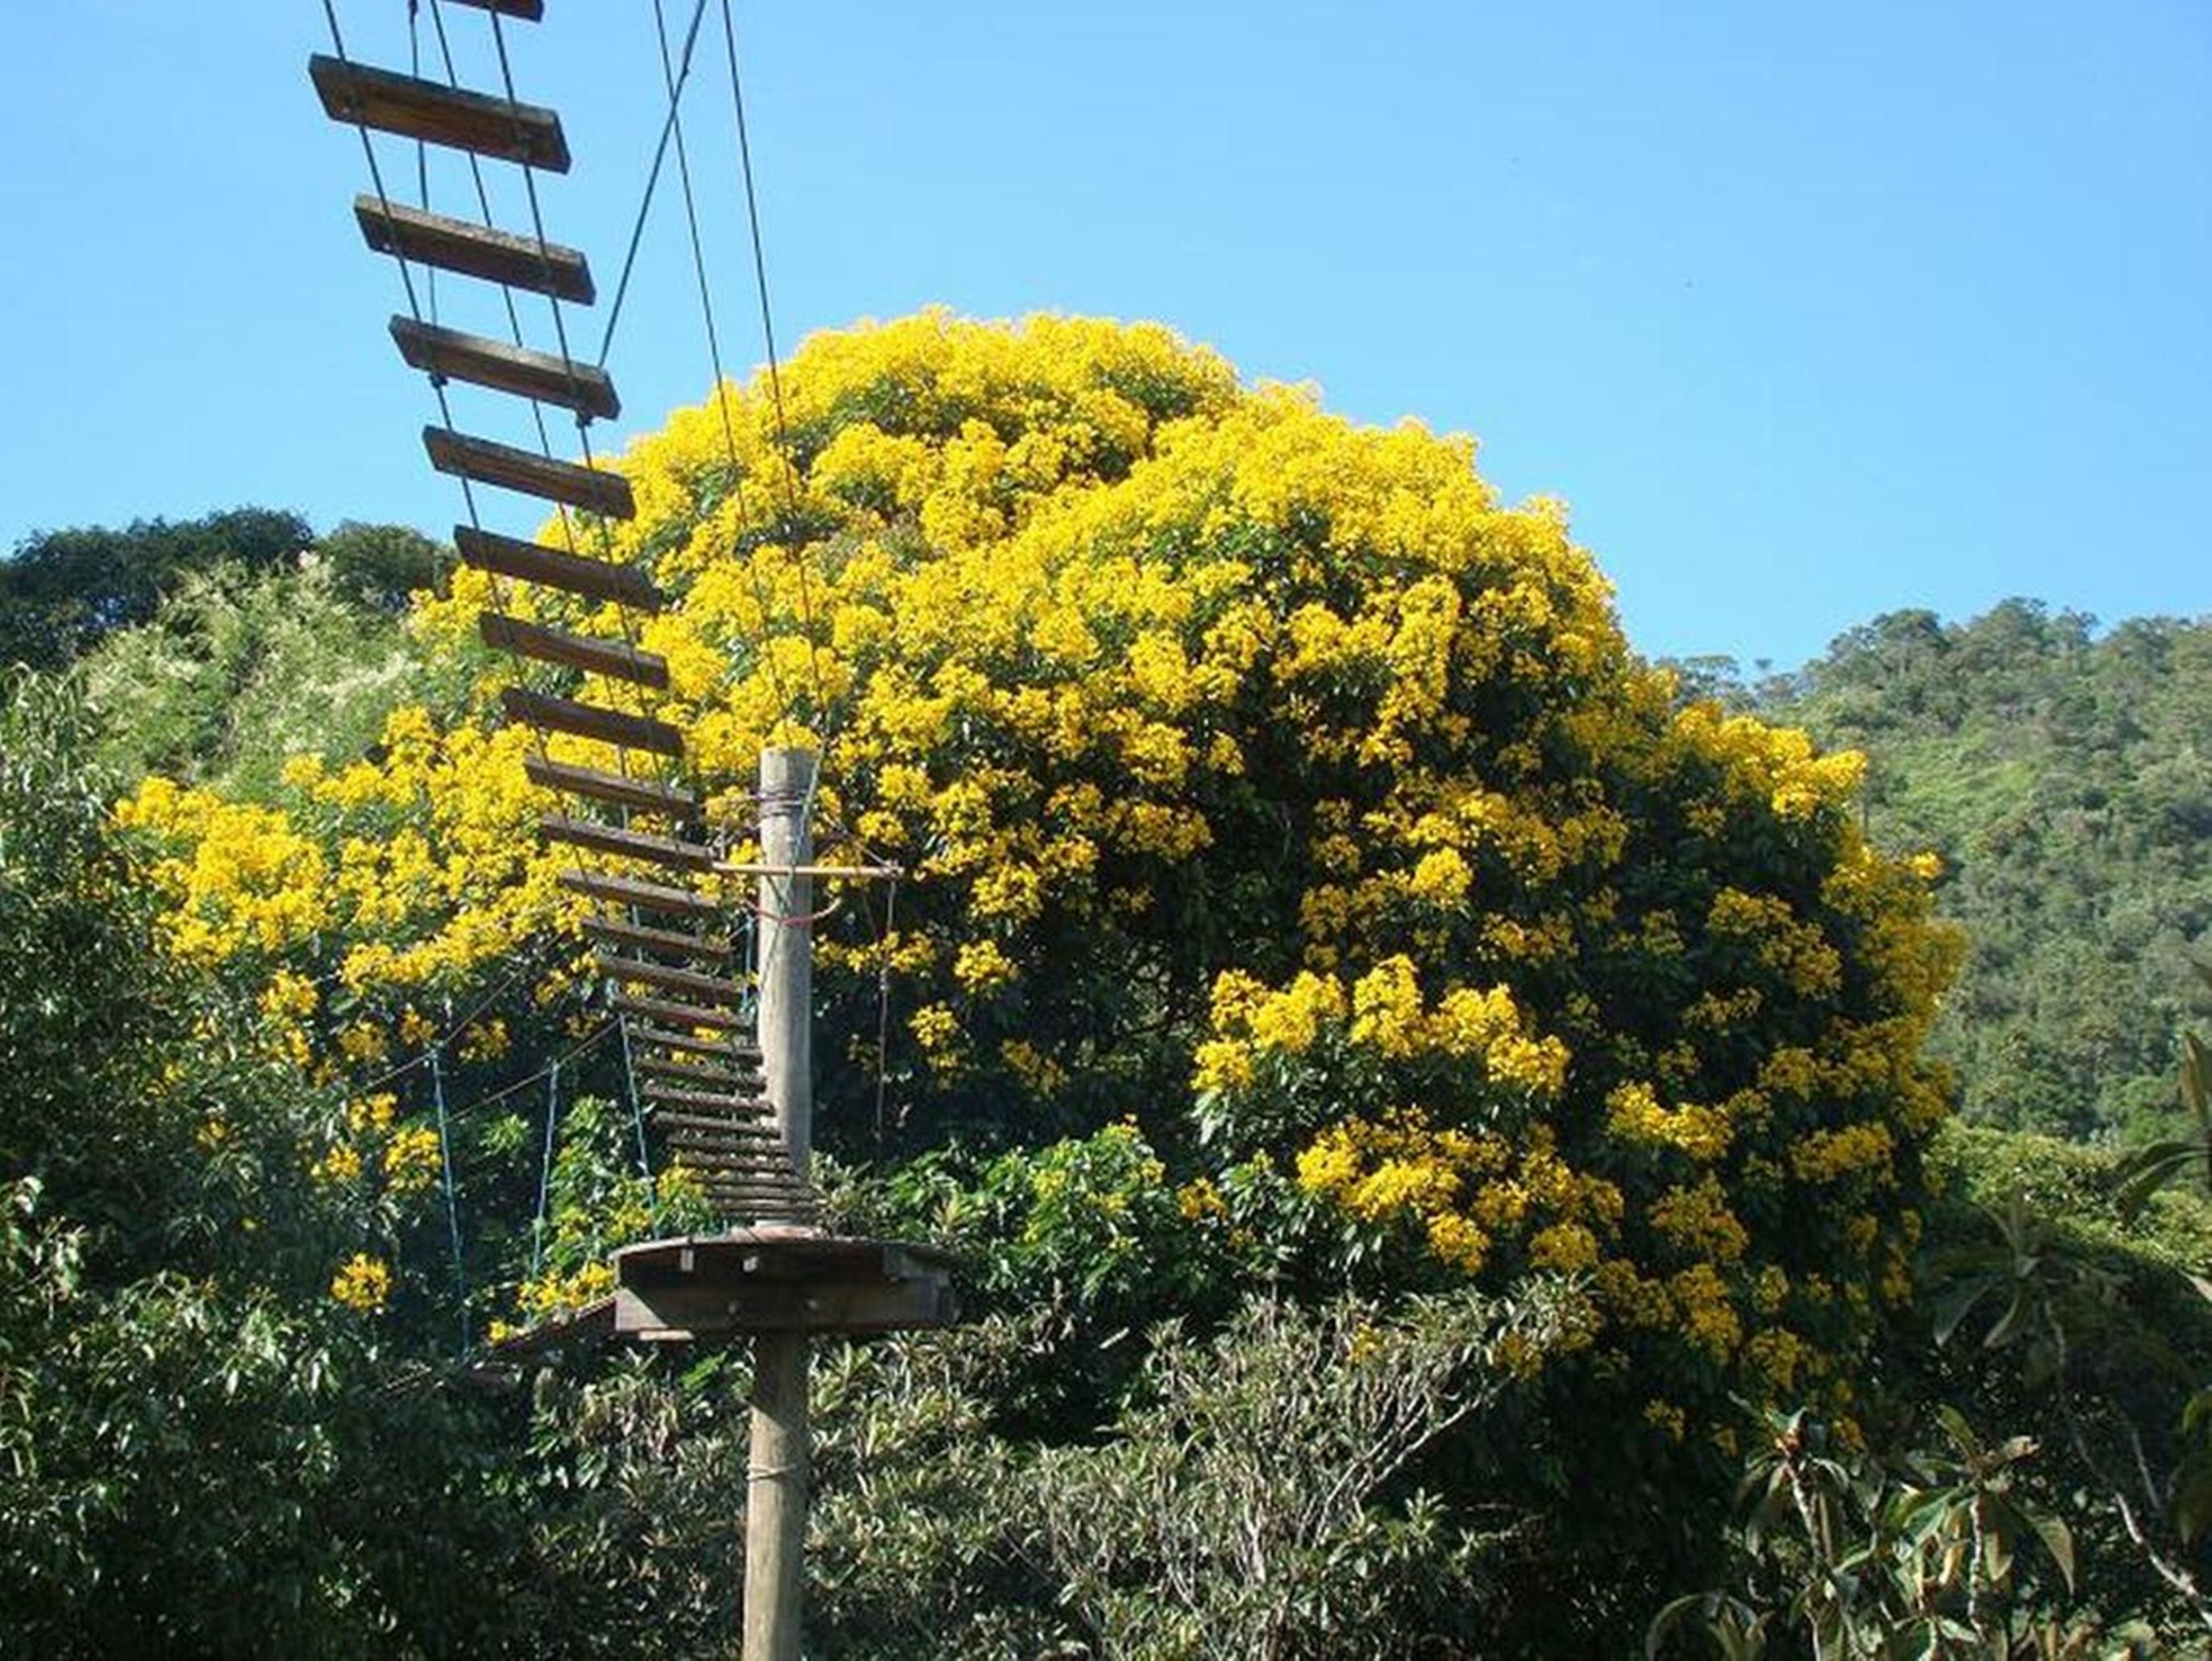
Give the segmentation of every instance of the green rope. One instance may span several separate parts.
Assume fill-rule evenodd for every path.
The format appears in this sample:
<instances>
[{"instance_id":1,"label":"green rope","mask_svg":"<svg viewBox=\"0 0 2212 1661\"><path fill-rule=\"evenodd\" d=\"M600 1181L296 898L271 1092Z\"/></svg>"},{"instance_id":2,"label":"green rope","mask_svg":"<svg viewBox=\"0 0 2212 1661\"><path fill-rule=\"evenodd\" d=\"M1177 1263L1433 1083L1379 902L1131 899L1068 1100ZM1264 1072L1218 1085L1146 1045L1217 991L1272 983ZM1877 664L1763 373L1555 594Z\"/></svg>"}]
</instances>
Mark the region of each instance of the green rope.
<instances>
[{"instance_id":1,"label":"green rope","mask_svg":"<svg viewBox=\"0 0 2212 1661\"><path fill-rule=\"evenodd\" d=\"M467 1292L458 1205L457 1189L442 1068L437 1050L433 1048L428 1056L437 1119L450 1240L453 1264L461 1353L465 1354L471 1342Z\"/></svg>"},{"instance_id":2,"label":"green rope","mask_svg":"<svg viewBox=\"0 0 2212 1661\"><path fill-rule=\"evenodd\" d=\"M637 1084L626 1016L617 1015L617 1020L627 1092L637 1147L641 1173L647 1184L649 1193L657 1200L657 1186L650 1160L646 1135L641 1099Z\"/></svg>"},{"instance_id":3,"label":"green rope","mask_svg":"<svg viewBox=\"0 0 2212 1661\"><path fill-rule=\"evenodd\" d=\"M547 1070L548 1086L544 1136L537 1211L533 1224L531 1277L535 1280L543 1265L544 1241L556 1144L560 1062L556 1059Z\"/></svg>"}]
</instances>

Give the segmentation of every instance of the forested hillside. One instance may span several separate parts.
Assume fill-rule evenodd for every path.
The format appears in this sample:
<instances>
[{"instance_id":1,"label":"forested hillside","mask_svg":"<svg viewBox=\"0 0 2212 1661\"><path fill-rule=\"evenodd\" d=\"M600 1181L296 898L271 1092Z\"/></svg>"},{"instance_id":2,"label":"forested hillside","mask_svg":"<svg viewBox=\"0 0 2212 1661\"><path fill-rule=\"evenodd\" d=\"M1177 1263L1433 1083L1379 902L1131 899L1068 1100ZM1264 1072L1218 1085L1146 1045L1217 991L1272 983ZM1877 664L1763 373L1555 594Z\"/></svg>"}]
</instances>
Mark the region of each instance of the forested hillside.
<instances>
[{"instance_id":1,"label":"forested hillside","mask_svg":"<svg viewBox=\"0 0 2212 1661\"><path fill-rule=\"evenodd\" d=\"M1936 1050L1956 1066L1969 1118L2078 1138L2139 1135L2173 1122L2179 1032L2203 1001L2186 962L2212 926L2212 622L2138 618L2099 633L2089 618L2014 599L1969 623L1944 624L1925 611L1895 611L1844 635L1821 660L1754 689L1760 714L1808 727L1820 742L1866 751L1865 812L1873 839L1893 852L1936 851L1944 861L1938 905L1966 930L1967 957L1939 1027Z\"/></svg>"}]
</instances>

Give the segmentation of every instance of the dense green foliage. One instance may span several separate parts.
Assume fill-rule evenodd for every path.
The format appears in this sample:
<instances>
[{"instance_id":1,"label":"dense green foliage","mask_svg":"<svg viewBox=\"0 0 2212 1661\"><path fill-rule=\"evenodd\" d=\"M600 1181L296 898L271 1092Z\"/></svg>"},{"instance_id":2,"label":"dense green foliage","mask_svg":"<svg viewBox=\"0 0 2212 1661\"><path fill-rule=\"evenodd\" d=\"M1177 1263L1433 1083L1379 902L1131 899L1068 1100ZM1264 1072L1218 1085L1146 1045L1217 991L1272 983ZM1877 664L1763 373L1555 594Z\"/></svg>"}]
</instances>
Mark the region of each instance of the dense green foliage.
<instances>
[{"instance_id":1,"label":"dense green foliage","mask_svg":"<svg viewBox=\"0 0 2212 1661\"><path fill-rule=\"evenodd\" d=\"M1938 904L1965 928L1969 952L1934 1045L1960 1074L1964 1113L1976 1121L2076 1136L2144 1136L2172 1123L2178 1042L2196 986L2184 962L2212 926L2212 624L2157 618L2127 621L2100 635L2086 617L2014 599L1969 623L1945 624L1924 610L1894 612L1849 632L1803 671L1743 688L1725 660L1689 665L1692 683L1869 755L1864 808L1873 838L1892 851L1936 850L1946 862Z\"/></svg>"},{"instance_id":2,"label":"dense green foliage","mask_svg":"<svg viewBox=\"0 0 2212 1661\"><path fill-rule=\"evenodd\" d=\"M141 520L122 529L93 526L39 532L27 538L0 564L0 665L15 660L48 670L68 665L112 632L149 621L181 577L228 562L258 571L289 567L313 539L312 530L299 514L246 507L186 521Z\"/></svg>"}]
</instances>

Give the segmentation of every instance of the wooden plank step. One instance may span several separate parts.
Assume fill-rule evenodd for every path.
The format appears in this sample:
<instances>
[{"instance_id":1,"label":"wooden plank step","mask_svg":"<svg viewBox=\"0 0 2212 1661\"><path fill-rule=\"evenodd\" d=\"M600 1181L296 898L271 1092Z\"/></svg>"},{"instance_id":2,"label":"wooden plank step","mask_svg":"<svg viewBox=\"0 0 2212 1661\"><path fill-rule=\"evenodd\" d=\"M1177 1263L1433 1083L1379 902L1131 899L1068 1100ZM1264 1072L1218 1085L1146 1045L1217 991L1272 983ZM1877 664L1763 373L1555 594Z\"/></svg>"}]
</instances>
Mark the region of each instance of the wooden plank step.
<instances>
[{"instance_id":1,"label":"wooden plank step","mask_svg":"<svg viewBox=\"0 0 2212 1661\"><path fill-rule=\"evenodd\" d=\"M698 1062L684 1062L650 1056L635 1059L632 1069L641 1074L681 1082L686 1080L702 1085L764 1087L764 1075Z\"/></svg>"},{"instance_id":2,"label":"wooden plank step","mask_svg":"<svg viewBox=\"0 0 2212 1661\"><path fill-rule=\"evenodd\" d=\"M678 758L684 753L681 731L664 721L573 699L514 686L501 690L501 703L510 718L544 731L562 733Z\"/></svg>"},{"instance_id":3,"label":"wooden plank step","mask_svg":"<svg viewBox=\"0 0 2212 1661\"><path fill-rule=\"evenodd\" d=\"M694 935L605 918L586 918L582 930L591 939L611 944L686 957L696 961L726 962L733 953L732 942L720 936Z\"/></svg>"},{"instance_id":4,"label":"wooden plank step","mask_svg":"<svg viewBox=\"0 0 2212 1661\"><path fill-rule=\"evenodd\" d=\"M402 316L394 316L388 328L405 362L440 380L458 380L573 411L589 418L613 419L619 414L621 403L605 371L586 362Z\"/></svg>"},{"instance_id":5,"label":"wooden plank step","mask_svg":"<svg viewBox=\"0 0 2212 1661\"><path fill-rule=\"evenodd\" d=\"M739 1007L744 1002L747 989L741 983L724 977L709 975L617 955L597 954L593 964L600 972L628 983L647 985L698 996L721 1006Z\"/></svg>"},{"instance_id":6,"label":"wooden plank step","mask_svg":"<svg viewBox=\"0 0 2212 1661\"><path fill-rule=\"evenodd\" d=\"M726 1171L714 1166L700 1166L679 1156L676 1163L701 1174L710 1198L811 1211L818 1201L803 1178L787 1167L782 1173Z\"/></svg>"},{"instance_id":7,"label":"wooden plank step","mask_svg":"<svg viewBox=\"0 0 2212 1661\"><path fill-rule=\"evenodd\" d=\"M711 1056L720 1058L758 1061L757 1048L721 1039L703 1039L690 1034L639 1025L629 1029L634 1044L650 1044L674 1052Z\"/></svg>"},{"instance_id":8,"label":"wooden plank step","mask_svg":"<svg viewBox=\"0 0 2212 1661\"><path fill-rule=\"evenodd\" d=\"M567 173L571 160L558 117L551 110L318 54L310 58L309 73L325 110L333 119L556 173Z\"/></svg>"},{"instance_id":9,"label":"wooden plank step","mask_svg":"<svg viewBox=\"0 0 2212 1661\"><path fill-rule=\"evenodd\" d=\"M663 609L666 597L641 572L634 568L467 526L456 526L453 538L464 564L587 598L614 602L655 614Z\"/></svg>"},{"instance_id":10,"label":"wooden plank step","mask_svg":"<svg viewBox=\"0 0 2212 1661\"><path fill-rule=\"evenodd\" d=\"M714 1121L691 1120L678 1113L658 1113L661 1123L680 1123L702 1126L710 1123L726 1124L757 1121L763 1123L772 1123L772 1110L763 1097L757 1094L736 1094L693 1090L650 1082L640 1088L648 1102L671 1104L676 1108L714 1108L726 1110L728 1116Z\"/></svg>"},{"instance_id":11,"label":"wooden plank step","mask_svg":"<svg viewBox=\"0 0 2212 1661\"><path fill-rule=\"evenodd\" d=\"M708 1179L702 1182L708 1201L723 1214L758 1220L812 1221L818 1214L818 1200L811 1191L797 1183L765 1185Z\"/></svg>"},{"instance_id":12,"label":"wooden plank step","mask_svg":"<svg viewBox=\"0 0 2212 1661\"><path fill-rule=\"evenodd\" d=\"M665 1147L675 1156L714 1162L727 1169L753 1169L765 1173L797 1174L781 1145L747 1141L723 1137L704 1131L668 1131L664 1137Z\"/></svg>"},{"instance_id":13,"label":"wooden plank step","mask_svg":"<svg viewBox=\"0 0 2212 1661\"><path fill-rule=\"evenodd\" d=\"M356 197L355 212L365 240L371 249L429 266L586 305L594 302L595 287L584 254L575 250L365 194Z\"/></svg>"},{"instance_id":14,"label":"wooden plank step","mask_svg":"<svg viewBox=\"0 0 2212 1661\"><path fill-rule=\"evenodd\" d=\"M543 0L453 0L453 3L494 13L532 21L543 21Z\"/></svg>"},{"instance_id":15,"label":"wooden plank step","mask_svg":"<svg viewBox=\"0 0 2212 1661\"><path fill-rule=\"evenodd\" d=\"M479 613L479 634L488 646L538 660L559 664L662 691L670 684L665 659L624 642L594 638L496 612Z\"/></svg>"},{"instance_id":16,"label":"wooden plank step","mask_svg":"<svg viewBox=\"0 0 2212 1661\"><path fill-rule=\"evenodd\" d=\"M742 1120L656 1110L653 1116L654 1124L660 1129L678 1129L728 1135L734 1130L750 1136L755 1140L772 1141L781 1147L782 1139L771 1120Z\"/></svg>"},{"instance_id":17,"label":"wooden plank step","mask_svg":"<svg viewBox=\"0 0 2212 1661\"><path fill-rule=\"evenodd\" d=\"M630 830L595 820L548 814L538 822L539 833L549 840L682 870L707 871L714 864L714 850L704 845Z\"/></svg>"},{"instance_id":18,"label":"wooden plank step","mask_svg":"<svg viewBox=\"0 0 2212 1661\"><path fill-rule=\"evenodd\" d=\"M611 904L678 916L706 918L719 917L721 910L714 903L684 889L594 872L570 871L560 874L559 884L565 889Z\"/></svg>"},{"instance_id":19,"label":"wooden plank step","mask_svg":"<svg viewBox=\"0 0 2212 1661\"><path fill-rule=\"evenodd\" d=\"M702 815L698 796L679 787L649 779L631 777L528 755L525 759L526 775L532 782L545 788L664 815L680 823L696 822Z\"/></svg>"},{"instance_id":20,"label":"wooden plank step","mask_svg":"<svg viewBox=\"0 0 2212 1661\"><path fill-rule=\"evenodd\" d=\"M434 468L443 472L582 508L625 521L635 515L635 500L629 480L620 474L545 458L528 450L433 426L424 429L424 444Z\"/></svg>"},{"instance_id":21,"label":"wooden plank step","mask_svg":"<svg viewBox=\"0 0 2212 1661\"><path fill-rule=\"evenodd\" d=\"M750 1019L735 1012L617 993L610 997L610 1007L621 1012L669 1023L679 1028L694 1027L724 1032L750 1031Z\"/></svg>"}]
</instances>

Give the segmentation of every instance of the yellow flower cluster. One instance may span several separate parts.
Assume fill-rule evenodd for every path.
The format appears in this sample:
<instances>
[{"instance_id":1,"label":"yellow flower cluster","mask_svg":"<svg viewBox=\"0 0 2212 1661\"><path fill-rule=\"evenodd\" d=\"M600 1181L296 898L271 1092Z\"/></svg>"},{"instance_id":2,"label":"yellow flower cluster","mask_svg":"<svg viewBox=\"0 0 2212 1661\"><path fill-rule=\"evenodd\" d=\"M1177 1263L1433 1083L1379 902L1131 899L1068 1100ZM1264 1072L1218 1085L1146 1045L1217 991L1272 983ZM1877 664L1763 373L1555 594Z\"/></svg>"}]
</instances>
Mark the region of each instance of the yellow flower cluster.
<instances>
[{"instance_id":1,"label":"yellow flower cluster","mask_svg":"<svg viewBox=\"0 0 2212 1661\"><path fill-rule=\"evenodd\" d=\"M1470 1275L1480 1271L1500 1245L1525 1241L1528 1260L1536 1267L1571 1273L1591 1268L1600 1256L1600 1235L1616 1232L1625 1209L1620 1190L1607 1180L1576 1171L1559 1156L1550 1128L1535 1124L1516 1143L1498 1135L1434 1126L1424 1112L1408 1109L1378 1121L1353 1117L1323 1132L1297 1154L1295 1179L1306 1191L1330 1199L1357 1220L1370 1224L1417 1223L1429 1248L1440 1260Z\"/></svg>"},{"instance_id":2,"label":"yellow flower cluster","mask_svg":"<svg viewBox=\"0 0 2212 1661\"><path fill-rule=\"evenodd\" d=\"M340 1267L331 1284L330 1295L337 1303L364 1315L380 1312L387 1306L394 1281L390 1266L380 1259L364 1253L356 1253Z\"/></svg>"}]
</instances>

